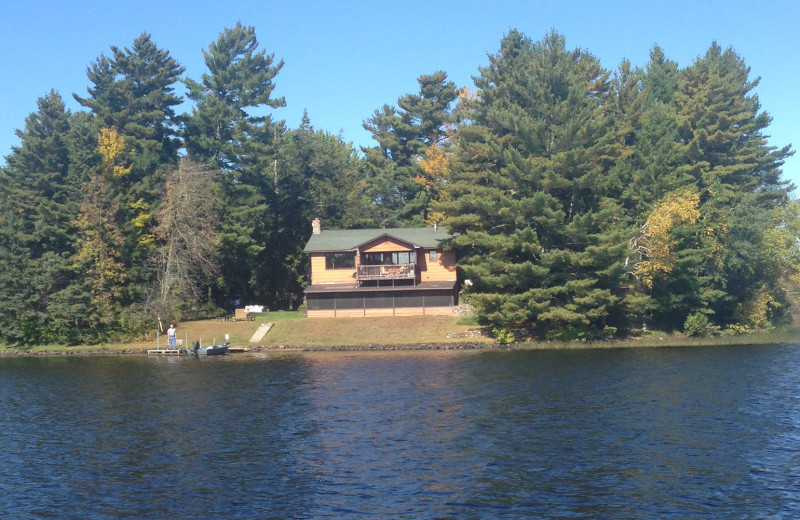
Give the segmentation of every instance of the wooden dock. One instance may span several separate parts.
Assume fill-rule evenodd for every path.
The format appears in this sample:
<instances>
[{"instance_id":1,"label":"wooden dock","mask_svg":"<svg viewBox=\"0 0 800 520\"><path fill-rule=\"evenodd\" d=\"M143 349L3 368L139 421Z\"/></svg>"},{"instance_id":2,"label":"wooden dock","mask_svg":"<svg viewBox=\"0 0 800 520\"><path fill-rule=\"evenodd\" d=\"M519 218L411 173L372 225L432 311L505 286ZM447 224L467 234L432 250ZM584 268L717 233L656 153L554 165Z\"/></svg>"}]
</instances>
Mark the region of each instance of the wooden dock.
<instances>
[{"instance_id":1,"label":"wooden dock","mask_svg":"<svg viewBox=\"0 0 800 520\"><path fill-rule=\"evenodd\" d=\"M179 356L182 355L194 355L186 349L158 349L148 349L146 354L150 355ZM245 346L229 346L227 353L242 353L249 352L250 348Z\"/></svg>"},{"instance_id":2,"label":"wooden dock","mask_svg":"<svg viewBox=\"0 0 800 520\"><path fill-rule=\"evenodd\" d=\"M169 355L173 356L180 355L186 355L187 351L184 349L163 349L157 348L159 349L151 349L147 350L147 354L162 355Z\"/></svg>"}]
</instances>

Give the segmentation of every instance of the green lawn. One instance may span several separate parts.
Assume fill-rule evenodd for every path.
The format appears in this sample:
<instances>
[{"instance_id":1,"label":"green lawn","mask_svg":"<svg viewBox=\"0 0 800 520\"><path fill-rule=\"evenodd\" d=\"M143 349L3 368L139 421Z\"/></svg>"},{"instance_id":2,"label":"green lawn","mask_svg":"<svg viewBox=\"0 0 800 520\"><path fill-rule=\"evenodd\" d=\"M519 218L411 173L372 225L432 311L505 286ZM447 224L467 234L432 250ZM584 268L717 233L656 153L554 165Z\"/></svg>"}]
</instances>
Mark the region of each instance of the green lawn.
<instances>
[{"instance_id":1,"label":"green lawn","mask_svg":"<svg viewBox=\"0 0 800 520\"><path fill-rule=\"evenodd\" d=\"M448 338L448 333L462 333L481 330L473 321L448 316L306 319L301 311L277 311L257 314L254 321L218 321L214 319L178 323L178 337L189 343L199 339L203 345L223 342L227 333L232 345L254 346L248 341L261 323L273 322L274 326L258 345L269 347L400 345L435 343L483 342L493 343L492 339L484 337L472 338ZM795 326L765 333L738 336L694 338L653 334L647 337L617 341L587 342L518 342L510 346L516 349L628 348L635 347L672 347L786 343L797 342L800 332ZM155 329L143 339L133 342L74 346L37 346L31 348L0 346L0 354L13 351L92 352L104 349L110 351L149 349L167 345L164 333L157 340Z\"/></svg>"},{"instance_id":2,"label":"green lawn","mask_svg":"<svg viewBox=\"0 0 800 520\"><path fill-rule=\"evenodd\" d=\"M447 333L477 330L477 326L460 323L456 317L431 316L427 317L348 318L328 319L307 319L301 311L276 311L257 314L254 321L227 321L212 319L177 323L177 337L189 344L198 339L204 345L224 342L226 333L232 345L250 345L249 339L262 323L274 322L273 329L257 344L265 346L327 346L385 344L403 344L463 342L463 339L447 339ZM165 348L167 340L165 334L159 334L154 329L147 337L135 342L70 347L60 346L38 346L28 349L16 347L0 347L0 352L9 350L88 351L96 351L104 348L110 350ZM469 341L491 341L487 338L470 338Z\"/></svg>"}]
</instances>

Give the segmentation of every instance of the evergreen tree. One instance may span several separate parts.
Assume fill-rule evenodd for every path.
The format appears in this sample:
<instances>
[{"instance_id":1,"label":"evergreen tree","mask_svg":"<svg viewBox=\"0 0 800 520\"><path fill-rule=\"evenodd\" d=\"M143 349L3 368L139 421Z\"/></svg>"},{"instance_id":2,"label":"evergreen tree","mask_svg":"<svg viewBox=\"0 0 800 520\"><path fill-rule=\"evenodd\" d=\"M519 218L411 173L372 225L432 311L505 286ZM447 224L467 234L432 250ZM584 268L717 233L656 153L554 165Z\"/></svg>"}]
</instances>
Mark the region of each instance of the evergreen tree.
<instances>
[{"instance_id":1,"label":"evergreen tree","mask_svg":"<svg viewBox=\"0 0 800 520\"><path fill-rule=\"evenodd\" d=\"M12 154L7 157L7 173L14 181L14 187L9 188L17 208L15 230L18 237L23 240L22 245L31 251L33 257L39 257L46 251L70 251L69 223L75 213L75 202L80 182L69 174L68 134L70 113L65 107L60 95L52 91L47 96L38 100L38 111L27 117L24 131L15 132L21 140L21 146L12 148Z\"/></svg>"},{"instance_id":2,"label":"evergreen tree","mask_svg":"<svg viewBox=\"0 0 800 520\"><path fill-rule=\"evenodd\" d=\"M758 249L764 247L764 233L772 226L774 210L787 203L788 185L780 177L782 161L791 153L789 146L779 149L768 145L764 132L770 121L769 115L761 111L758 97L753 92L759 80L749 80L750 69L732 49L723 50L714 42L706 54L684 72L677 96L679 137L678 146L684 160L678 171L693 180L701 196L701 216L692 253L686 255L695 259L685 269L697 279L706 281L696 291L697 304L693 310L709 314L721 325L732 322L737 304L758 298L765 284L772 287L771 296L779 300L777 280L764 278L768 270L760 260Z\"/></svg>"},{"instance_id":3,"label":"evergreen tree","mask_svg":"<svg viewBox=\"0 0 800 520\"><path fill-rule=\"evenodd\" d=\"M146 31L135 39L131 48L111 47L112 57L100 56L87 70L87 75L93 86L87 89L89 97L73 96L81 105L90 109L97 119L98 127L115 127L128 141L138 160L163 164L174 164L180 143L178 136L182 118L175 113L175 107L182 103L182 98L174 93L175 87L185 69L165 50L158 48ZM142 181L141 177L152 172L152 167L142 166L140 175L131 180Z\"/></svg>"},{"instance_id":4,"label":"evergreen tree","mask_svg":"<svg viewBox=\"0 0 800 520\"><path fill-rule=\"evenodd\" d=\"M354 228L368 226L373 220L372 205L368 198L362 162L352 144L343 142L341 138L313 128L305 114L300 127L287 133L282 140L276 165L277 183L271 204L275 214L273 240L264 252L263 271L259 271L259 288L263 291L262 298L281 308L295 308L302 303L302 290L309 281L307 259L302 250L309 236L311 220L319 217L325 226L331 228Z\"/></svg>"},{"instance_id":5,"label":"evergreen tree","mask_svg":"<svg viewBox=\"0 0 800 520\"><path fill-rule=\"evenodd\" d=\"M72 315L59 308L57 295L75 283L71 267L71 256L75 250L72 222L77 214L81 180L70 166L70 115L59 94L52 91L38 101L38 111L27 117L24 129L16 132L22 143L6 158L7 165L0 175L2 186L0 233L4 247L0 249L0 261L4 266L0 281L0 333L6 340L17 343L28 343L69 341L69 327L62 319Z\"/></svg>"},{"instance_id":6,"label":"evergreen tree","mask_svg":"<svg viewBox=\"0 0 800 520\"><path fill-rule=\"evenodd\" d=\"M650 52L650 61L643 71L631 71L625 61L620 69L615 87L615 115L620 134L619 139L623 149L615 167L620 173L621 192L619 199L627 214L631 216L635 225L643 224L656 201L691 182L690 178L676 171L682 155L677 148L678 137L676 97L679 76L677 63L666 59L660 47L656 46Z\"/></svg>"},{"instance_id":7,"label":"evergreen tree","mask_svg":"<svg viewBox=\"0 0 800 520\"><path fill-rule=\"evenodd\" d=\"M596 58L582 50L567 51L563 37L554 32L536 44L520 33L512 30L502 41L500 50L475 79L480 98L470 116L472 124L458 133L461 170L455 172L450 189L453 200L439 205L449 217L443 224L459 234L452 245L468 249L459 266L474 285L469 296L487 321L498 327L522 327L547 336L586 338L609 334L617 325L611 320L620 304L620 284L626 273L622 262L627 241L615 222L615 207L607 200L606 173L613 162L615 132L604 113L610 100L609 73L600 66Z\"/></svg>"},{"instance_id":8,"label":"evergreen tree","mask_svg":"<svg viewBox=\"0 0 800 520\"><path fill-rule=\"evenodd\" d=\"M680 77L677 63L671 60L667 59L663 51L660 46L656 45L650 50L650 59L645 69L646 73L642 79L642 85L647 94L650 103L662 103L668 105L674 105Z\"/></svg>"},{"instance_id":9,"label":"evergreen tree","mask_svg":"<svg viewBox=\"0 0 800 520\"><path fill-rule=\"evenodd\" d=\"M441 145L446 136L446 130L452 121L450 106L458 97L458 91L454 83L447 81L446 73L439 71L432 74L420 76L418 80L420 87L419 94L409 94L398 99L399 109L385 105L363 124L378 143L377 147L364 149L369 174L372 180L373 197L381 211L379 225L390 227L413 222L418 224L426 218L430 198L420 183L414 181L424 174L417 163L431 147Z\"/></svg>"},{"instance_id":10,"label":"evergreen tree","mask_svg":"<svg viewBox=\"0 0 800 520\"><path fill-rule=\"evenodd\" d=\"M146 32L135 39L131 48L111 47L111 58L101 55L86 71L92 86L87 89L89 97L73 96L81 105L90 109L94 117L96 150L102 159L101 169L93 172L94 183L102 185L108 203L115 211L115 215L104 215L118 230L122 244L107 244L108 249L120 252L117 259L122 268L125 284L120 294L115 296L127 315L123 321L142 323L141 305L155 274L148 261L155 247L154 217L163 196L166 169L177 164L179 143L178 134L183 120L174 111L183 99L174 92L184 68L165 50L158 48ZM117 232L99 236L116 237Z\"/></svg>"},{"instance_id":11,"label":"evergreen tree","mask_svg":"<svg viewBox=\"0 0 800 520\"><path fill-rule=\"evenodd\" d=\"M241 171L246 168L243 161L248 155L243 147L250 141L255 130L262 127L271 128L271 117L263 113L263 107L278 108L285 106L284 98L271 98L275 87L274 79L283 66L283 60L274 64L274 55L267 55L264 50L258 50L258 41L253 27L246 27L239 23L233 28L224 30L216 41L210 44L208 50L203 51L208 72L203 74L199 83L189 79L185 80L188 90L187 96L196 103L185 132L186 148L191 155L202 161L215 160L223 171Z\"/></svg>"},{"instance_id":12,"label":"evergreen tree","mask_svg":"<svg viewBox=\"0 0 800 520\"><path fill-rule=\"evenodd\" d=\"M217 301L224 304L233 299L246 300L259 298L259 273L264 271L265 257L275 238L275 215L273 205L276 187L277 149L285 131L283 122L274 122L264 109L285 107L285 99L272 97L275 86L274 79L283 66L282 60L274 64L274 57L259 49L254 28L238 24L233 28L224 30L204 53L208 73L204 74L200 83L187 79L188 97L197 103L187 121L185 137L190 155L199 161L211 161L222 171L221 186L222 201L221 220L224 224L220 231L218 251L222 284L218 288Z\"/></svg>"}]
</instances>

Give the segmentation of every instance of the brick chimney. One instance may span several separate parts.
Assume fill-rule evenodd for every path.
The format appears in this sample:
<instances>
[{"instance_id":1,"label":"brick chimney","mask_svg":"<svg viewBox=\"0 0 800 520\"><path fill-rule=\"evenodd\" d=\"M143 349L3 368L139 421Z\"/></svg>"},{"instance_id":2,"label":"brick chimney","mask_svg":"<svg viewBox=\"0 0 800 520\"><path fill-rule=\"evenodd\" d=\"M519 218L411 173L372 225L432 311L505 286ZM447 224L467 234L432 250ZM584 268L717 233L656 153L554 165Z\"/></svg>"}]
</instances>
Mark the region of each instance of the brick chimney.
<instances>
[{"instance_id":1,"label":"brick chimney","mask_svg":"<svg viewBox=\"0 0 800 520\"><path fill-rule=\"evenodd\" d=\"M315 218L312 222L312 234L317 235L318 235L322 233L321 227L321 223L319 218Z\"/></svg>"}]
</instances>

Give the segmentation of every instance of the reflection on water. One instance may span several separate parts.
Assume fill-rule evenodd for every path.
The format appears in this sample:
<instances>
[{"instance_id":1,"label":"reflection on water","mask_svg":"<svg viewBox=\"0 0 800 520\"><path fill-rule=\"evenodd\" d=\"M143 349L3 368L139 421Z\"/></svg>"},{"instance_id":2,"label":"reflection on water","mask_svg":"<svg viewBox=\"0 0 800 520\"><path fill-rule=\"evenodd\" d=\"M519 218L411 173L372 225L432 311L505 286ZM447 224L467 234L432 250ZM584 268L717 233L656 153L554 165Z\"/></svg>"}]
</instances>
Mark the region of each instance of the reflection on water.
<instances>
[{"instance_id":1,"label":"reflection on water","mask_svg":"<svg viewBox=\"0 0 800 520\"><path fill-rule=\"evenodd\" d=\"M796 518L800 512L800 390L800 350L797 345L766 347L519 352L327 353L210 359L142 358L0 358L0 517L6 518L554 518Z\"/></svg>"}]
</instances>

